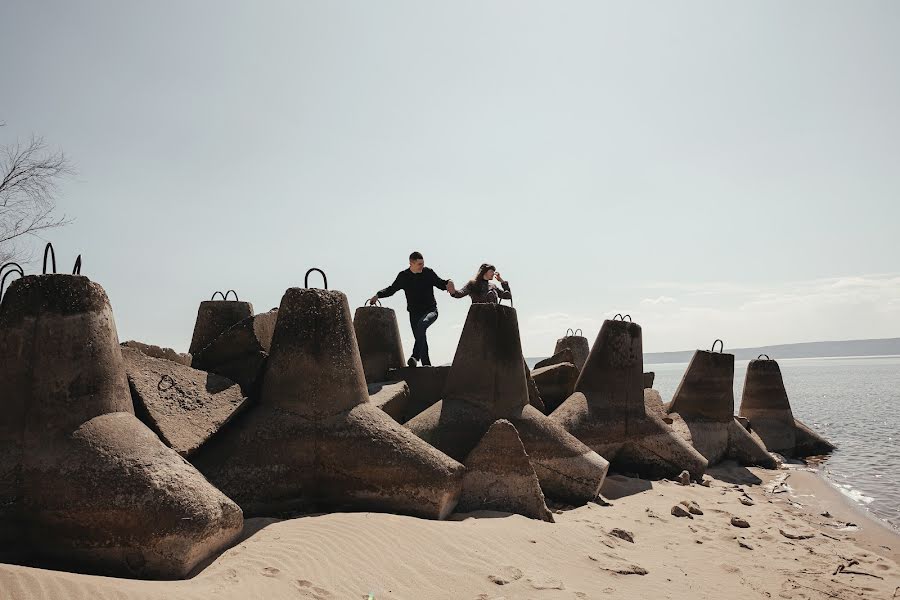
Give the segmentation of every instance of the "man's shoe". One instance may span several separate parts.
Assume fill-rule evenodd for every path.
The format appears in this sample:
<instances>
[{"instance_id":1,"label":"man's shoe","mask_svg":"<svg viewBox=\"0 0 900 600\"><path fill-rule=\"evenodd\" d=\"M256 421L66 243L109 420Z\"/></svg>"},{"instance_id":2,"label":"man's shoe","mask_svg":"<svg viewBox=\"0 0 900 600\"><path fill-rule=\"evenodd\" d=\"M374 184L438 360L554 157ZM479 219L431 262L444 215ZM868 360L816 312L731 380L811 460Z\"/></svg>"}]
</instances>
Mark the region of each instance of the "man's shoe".
<instances>
[{"instance_id":1,"label":"man's shoe","mask_svg":"<svg viewBox=\"0 0 900 600\"><path fill-rule=\"evenodd\" d=\"M410 357L407 362L407 365L410 367L416 367L417 365L417 360L415 359L416 358Z\"/></svg>"}]
</instances>

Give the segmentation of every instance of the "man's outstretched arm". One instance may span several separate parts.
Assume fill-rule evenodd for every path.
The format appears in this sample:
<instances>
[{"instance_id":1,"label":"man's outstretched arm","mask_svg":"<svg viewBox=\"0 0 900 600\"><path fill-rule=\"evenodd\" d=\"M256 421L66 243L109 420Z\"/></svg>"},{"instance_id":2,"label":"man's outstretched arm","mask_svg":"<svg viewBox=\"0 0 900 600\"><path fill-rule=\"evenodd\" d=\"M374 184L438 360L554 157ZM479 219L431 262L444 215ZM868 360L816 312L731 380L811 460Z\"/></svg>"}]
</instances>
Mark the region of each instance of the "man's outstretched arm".
<instances>
[{"instance_id":1,"label":"man's outstretched arm","mask_svg":"<svg viewBox=\"0 0 900 600\"><path fill-rule=\"evenodd\" d=\"M398 291L402 289L401 272L397 276L392 284L383 289L378 291L369 301L370 304L374 304L380 298L384 298L392 296Z\"/></svg>"},{"instance_id":2,"label":"man's outstretched arm","mask_svg":"<svg viewBox=\"0 0 900 600\"><path fill-rule=\"evenodd\" d=\"M455 288L453 284L452 280L447 280L440 278L433 270L430 271L431 277L431 282L434 287L441 290L449 291L453 291Z\"/></svg>"}]
</instances>

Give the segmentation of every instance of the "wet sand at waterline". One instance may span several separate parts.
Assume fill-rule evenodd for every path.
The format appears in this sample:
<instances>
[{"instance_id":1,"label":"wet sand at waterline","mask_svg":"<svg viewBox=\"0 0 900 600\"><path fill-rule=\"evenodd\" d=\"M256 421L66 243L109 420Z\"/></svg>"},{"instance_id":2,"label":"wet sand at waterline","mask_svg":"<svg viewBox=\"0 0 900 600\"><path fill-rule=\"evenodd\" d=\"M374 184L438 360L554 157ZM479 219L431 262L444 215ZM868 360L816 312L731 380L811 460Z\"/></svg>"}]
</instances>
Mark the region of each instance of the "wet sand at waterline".
<instances>
[{"instance_id":1,"label":"wet sand at waterline","mask_svg":"<svg viewBox=\"0 0 900 600\"><path fill-rule=\"evenodd\" d=\"M698 599L711 598L788 598L891 599L900 596L900 535L867 516L816 474L796 467L774 471L727 466L712 469L710 487L611 475L602 489L611 506L555 507L556 524L530 520L520 516L483 512L455 516L443 522L379 513L334 513L288 519L247 519L244 538L188 580L169 582L124 580L0 564L0 598L92 600L99 599L359 599L452 600L641 598ZM703 514L690 518L671 515L673 505L693 501ZM731 523L732 516L744 519L750 526L742 529Z\"/></svg>"}]
</instances>

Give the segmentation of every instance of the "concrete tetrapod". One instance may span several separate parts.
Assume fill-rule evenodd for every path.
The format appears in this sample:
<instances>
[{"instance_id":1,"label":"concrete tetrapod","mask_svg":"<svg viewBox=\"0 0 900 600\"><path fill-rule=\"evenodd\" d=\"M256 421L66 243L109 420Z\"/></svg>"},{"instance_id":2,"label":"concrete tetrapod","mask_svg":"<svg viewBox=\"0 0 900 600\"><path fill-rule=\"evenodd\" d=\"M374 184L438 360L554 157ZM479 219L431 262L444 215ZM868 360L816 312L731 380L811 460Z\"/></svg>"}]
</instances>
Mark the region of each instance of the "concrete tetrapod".
<instances>
[{"instance_id":1,"label":"concrete tetrapod","mask_svg":"<svg viewBox=\"0 0 900 600\"><path fill-rule=\"evenodd\" d=\"M278 314L277 308L267 312L248 317L227 328L195 355L193 367L215 373L238 383L245 394L254 396L257 391L257 384L267 359Z\"/></svg>"},{"instance_id":2,"label":"concrete tetrapod","mask_svg":"<svg viewBox=\"0 0 900 600\"><path fill-rule=\"evenodd\" d=\"M688 429L692 444L712 465L730 457L745 465L754 465L766 468L776 468L777 464L760 440L754 437L735 419L733 389L734 367L734 355L722 352L697 350L692 358L672 400L667 407L667 413L681 418Z\"/></svg>"},{"instance_id":3,"label":"concrete tetrapod","mask_svg":"<svg viewBox=\"0 0 900 600\"><path fill-rule=\"evenodd\" d=\"M252 407L197 452L192 460L210 480L237 501L248 515L270 515L286 511L333 509L377 510L440 519L451 513L459 498L464 467L410 433L370 402L347 300L342 292L313 289L289 288L283 296L257 406Z\"/></svg>"},{"instance_id":4,"label":"concrete tetrapod","mask_svg":"<svg viewBox=\"0 0 900 600\"><path fill-rule=\"evenodd\" d=\"M408 384L404 381L397 382L383 382L368 384L369 401L390 416L399 423L404 423L407 419L407 411L409 406L410 396L410 390Z\"/></svg>"},{"instance_id":5,"label":"concrete tetrapod","mask_svg":"<svg viewBox=\"0 0 900 600\"><path fill-rule=\"evenodd\" d=\"M572 363L565 362L535 369L531 375L545 407L545 413L550 414L572 394L579 376L579 369Z\"/></svg>"},{"instance_id":6,"label":"concrete tetrapod","mask_svg":"<svg viewBox=\"0 0 900 600\"><path fill-rule=\"evenodd\" d=\"M394 310L386 307L376 306L364 306L356 309L353 319L353 323L364 371L365 378L367 383L385 382L389 370L404 367L404 357L400 332L396 315Z\"/></svg>"},{"instance_id":7,"label":"concrete tetrapod","mask_svg":"<svg viewBox=\"0 0 900 600\"><path fill-rule=\"evenodd\" d=\"M456 512L467 512L479 510L491 510L520 514L530 518L554 522L553 516L547 507L536 475L514 426L508 420L498 420L491 425L489 429L465 460L466 472L463 482L463 490Z\"/></svg>"},{"instance_id":8,"label":"concrete tetrapod","mask_svg":"<svg viewBox=\"0 0 900 600\"><path fill-rule=\"evenodd\" d=\"M676 477L685 469L698 480L707 468L707 460L665 423L656 411L648 409L644 399L643 372L642 329L637 323L605 319L575 387L575 393L551 414L551 418L595 451L608 459L615 470L626 473L635 472L649 478Z\"/></svg>"},{"instance_id":9,"label":"concrete tetrapod","mask_svg":"<svg viewBox=\"0 0 900 600\"><path fill-rule=\"evenodd\" d=\"M248 402L238 385L223 377L167 360L150 357L133 348L124 347L122 354L136 414L168 446L183 456L189 456L233 418Z\"/></svg>"},{"instance_id":10,"label":"concrete tetrapod","mask_svg":"<svg viewBox=\"0 0 900 600\"><path fill-rule=\"evenodd\" d=\"M798 457L825 454L833 450L834 446L811 429L794 418L778 362L768 358L764 360L758 359L749 361L744 385L739 415L749 419L752 430L758 434L769 450L790 457Z\"/></svg>"},{"instance_id":11,"label":"concrete tetrapod","mask_svg":"<svg viewBox=\"0 0 900 600\"><path fill-rule=\"evenodd\" d=\"M464 460L495 421L506 418L515 426L541 484L542 490L547 496L574 503L583 502L596 498L608 467L608 462L587 447L553 421L529 404L516 312L512 307L492 304L472 304L470 308L447 381L444 398L405 424L417 435L457 460Z\"/></svg>"},{"instance_id":12,"label":"concrete tetrapod","mask_svg":"<svg viewBox=\"0 0 900 600\"><path fill-rule=\"evenodd\" d=\"M212 300L201 302L196 319L189 351L194 358L193 366L198 369L197 354L207 346L229 327L253 315L253 306L248 302L233 300Z\"/></svg>"},{"instance_id":13,"label":"concrete tetrapod","mask_svg":"<svg viewBox=\"0 0 900 600\"><path fill-rule=\"evenodd\" d=\"M563 363L572 363L574 366L575 360L574 355L571 349L567 347L549 357L535 363L534 370Z\"/></svg>"},{"instance_id":14,"label":"concrete tetrapod","mask_svg":"<svg viewBox=\"0 0 900 600\"><path fill-rule=\"evenodd\" d=\"M13 282L0 307L0 409L4 416L0 428L0 531L17 534L16 548L19 561L35 557L65 566L73 564L97 573L150 578L183 578L200 562L232 541L242 531L243 521L240 509L205 479L134 416L113 317L106 294L99 285L80 275L55 275L28 276Z\"/></svg>"},{"instance_id":15,"label":"concrete tetrapod","mask_svg":"<svg viewBox=\"0 0 900 600\"><path fill-rule=\"evenodd\" d=\"M554 351L554 356L566 349L571 351L573 359L573 363L580 372L583 368L588 358L590 349L588 339L581 335L567 335L557 340Z\"/></svg>"},{"instance_id":16,"label":"concrete tetrapod","mask_svg":"<svg viewBox=\"0 0 900 600\"><path fill-rule=\"evenodd\" d=\"M390 370L387 377L389 381L403 381L408 384L410 391L410 400L406 412L407 420L419 414L440 400L443 396L450 367L446 366L421 366L417 367L405 367Z\"/></svg>"}]
</instances>

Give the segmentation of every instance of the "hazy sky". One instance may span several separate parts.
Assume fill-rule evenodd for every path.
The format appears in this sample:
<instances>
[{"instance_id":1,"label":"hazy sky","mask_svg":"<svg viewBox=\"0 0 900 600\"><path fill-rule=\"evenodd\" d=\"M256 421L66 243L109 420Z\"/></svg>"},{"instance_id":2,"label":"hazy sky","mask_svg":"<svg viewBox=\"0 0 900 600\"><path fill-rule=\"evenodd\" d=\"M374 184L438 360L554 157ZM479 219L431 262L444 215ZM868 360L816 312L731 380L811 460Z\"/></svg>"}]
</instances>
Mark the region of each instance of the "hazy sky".
<instances>
[{"instance_id":1,"label":"hazy sky","mask_svg":"<svg viewBox=\"0 0 900 600\"><path fill-rule=\"evenodd\" d=\"M59 207L76 222L50 234L63 270L83 253L84 273L104 286L112 301L120 337L187 349L198 304L216 290L234 288L260 312L277 305L285 288L301 284L307 267L321 266L354 308L394 278L414 249L441 275L463 283L483 261L495 262L513 287L526 356L547 355L566 327L581 327L592 339L604 318L626 311L643 325L646 352L706 347L719 336L727 347L900 335L900 1L516 2L52 2L3 0L0 7L0 144L36 132L69 154L79 174L63 186ZM450 361L470 302L438 294L441 317L430 331L433 360ZM386 303L397 309L407 353L412 347L402 294Z\"/></svg>"}]
</instances>

